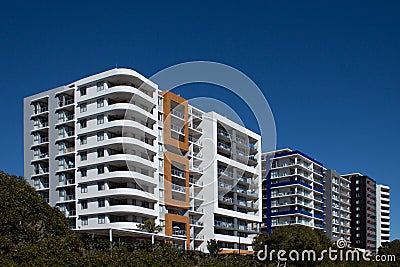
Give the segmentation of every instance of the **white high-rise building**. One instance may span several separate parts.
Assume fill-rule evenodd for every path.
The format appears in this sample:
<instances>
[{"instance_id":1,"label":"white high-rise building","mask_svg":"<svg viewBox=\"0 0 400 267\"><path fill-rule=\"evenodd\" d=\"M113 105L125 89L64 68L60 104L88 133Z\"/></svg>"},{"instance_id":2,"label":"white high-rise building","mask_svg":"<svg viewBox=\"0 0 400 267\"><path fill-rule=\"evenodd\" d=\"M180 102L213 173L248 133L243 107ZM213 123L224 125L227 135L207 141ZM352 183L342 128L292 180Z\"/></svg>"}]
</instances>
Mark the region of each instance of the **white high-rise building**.
<instances>
[{"instance_id":1,"label":"white high-rise building","mask_svg":"<svg viewBox=\"0 0 400 267\"><path fill-rule=\"evenodd\" d=\"M390 242L390 187L383 185L377 185L376 196L376 224L377 222L376 233L377 243L376 248L378 249L383 245L381 243Z\"/></svg>"},{"instance_id":2,"label":"white high-rise building","mask_svg":"<svg viewBox=\"0 0 400 267\"><path fill-rule=\"evenodd\" d=\"M171 241L175 246L206 251L206 240L218 239L225 251L251 249L252 236L259 232L258 225L261 221L261 136L214 112L204 112L188 104L187 100L171 92L159 90L157 85L133 70L127 69L114 69L73 82L66 85L25 98L24 105L24 127L25 137L24 170L25 178L50 205L57 207L68 217L72 230L118 238L150 239ZM164 227L162 232L155 235L138 230L137 225L151 218Z\"/></svg>"}]
</instances>

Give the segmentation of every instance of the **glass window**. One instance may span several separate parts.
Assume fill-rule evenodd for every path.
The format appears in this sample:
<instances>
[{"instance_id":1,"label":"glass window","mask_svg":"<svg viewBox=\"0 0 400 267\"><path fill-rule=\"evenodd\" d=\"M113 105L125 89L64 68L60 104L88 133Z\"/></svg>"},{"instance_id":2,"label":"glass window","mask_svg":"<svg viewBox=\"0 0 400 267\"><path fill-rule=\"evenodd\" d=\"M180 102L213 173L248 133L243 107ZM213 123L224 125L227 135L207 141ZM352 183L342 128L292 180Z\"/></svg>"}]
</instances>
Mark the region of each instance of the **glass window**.
<instances>
[{"instance_id":1,"label":"glass window","mask_svg":"<svg viewBox=\"0 0 400 267\"><path fill-rule=\"evenodd\" d=\"M88 225L88 217L86 216L82 216L81 219L81 224L84 225Z\"/></svg>"},{"instance_id":2,"label":"glass window","mask_svg":"<svg viewBox=\"0 0 400 267\"><path fill-rule=\"evenodd\" d=\"M105 215L99 215L98 218L98 224L105 224Z\"/></svg>"},{"instance_id":3,"label":"glass window","mask_svg":"<svg viewBox=\"0 0 400 267\"><path fill-rule=\"evenodd\" d=\"M82 184L81 187L81 193L87 193L88 191L87 185L86 184Z\"/></svg>"},{"instance_id":4,"label":"glass window","mask_svg":"<svg viewBox=\"0 0 400 267\"><path fill-rule=\"evenodd\" d=\"M81 105L80 103L80 112L82 113L87 111L87 104L86 103L82 103Z\"/></svg>"},{"instance_id":5,"label":"glass window","mask_svg":"<svg viewBox=\"0 0 400 267\"><path fill-rule=\"evenodd\" d=\"M80 95L83 96L87 94L87 90L86 87L82 87L78 90L80 91Z\"/></svg>"},{"instance_id":6,"label":"glass window","mask_svg":"<svg viewBox=\"0 0 400 267\"><path fill-rule=\"evenodd\" d=\"M105 107L104 106L104 99L102 98L98 99L97 100L97 108Z\"/></svg>"},{"instance_id":7,"label":"glass window","mask_svg":"<svg viewBox=\"0 0 400 267\"><path fill-rule=\"evenodd\" d=\"M98 125L103 124L104 124L104 115L100 115L98 116L97 117L97 123Z\"/></svg>"},{"instance_id":8,"label":"glass window","mask_svg":"<svg viewBox=\"0 0 400 267\"><path fill-rule=\"evenodd\" d=\"M104 90L104 82L97 82L96 87L97 85L97 92Z\"/></svg>"},{"instance_id":9,"label":"glass window","mask_svg":"<svg viewBox=\"0 0 400 267\"><path fill-rule=\"evenodd\" d=\"M99 198L98 201L98 207L105 207L105 199L103 198Z\"/></svg>"},{"instance_id":10,"label":"glass window","mask_svg":"<svg viewBox=\"0 0 400 267\"><path fill-rule=\"evenodd\" d=\"M103 174L104 172L104 165L100 165L96 168L98 169L98 174Z\"/></svg>"},{"instance_id":11,"label":"glass window","mask_svg":"<svg viewBox=\"0 0 400 267\"><path fill-rule=\"evenodd\" d=\"M87 201L86 200L82 200L81 203L81 209L87 209L88 208L87 203Z\"/></svg>"},{"instance_id":12,"label":"glass window","mask_svg":"<svg viewBox=\"0 0 400 267\"><path fill-rule=\"evenodd\" d=\"M81 121L80 119L80 128L86 128L87 127L87 123L86 119L82 119Z\"/></svg>"},{"instance_id":13,"label":"glass window","mask_svg":"<svg viewBox=\"0 0 400 267\"><path fill-rule=\"evenodd\" d=\"M103 157L104 157L104 148L99 148L101 149L97 149L97 156L98 158Z\"/></svg>"},{"instance_id":14,"label":"glass window","mask_svg":"<svg viewBox=\"0 0 400 267\"><path fill-rule=\"evenodd\" d=\"M105 183L103 182L98 182L98 191L102 191L105 190Z\"/></svg>"},{"instance_id":15,"label":"glass window","mask_svg":"<svg viewBox=\"0 0 400 267\"><path fill-rule=\"evenodd\" d=\"M80 169L81 175L81 177L86 177L87 175L87 169L86 168L82 168Z\"/></svg>"},{"instance_id":16,"label":"glass window","mask_svg":"<svg viewBox=\"0 0 400 267\"><path fill-rule=\"evenodd\" d=\"M97 141L103 141L104 139L104 132L98 132L97 135Z\"/></svg>"},{"instance_id":17,"label":"glass window","mask_svg":"<svg viewBox=\"0 0 400 267\"><path fill-rule=\"evenodd\" d=\"M81 161L83 161L87 160L87 152L80 152L80 157Z\"/></svg>"},{"instance_id":18,"label":"glass window","mask_svg":"<svg viewBox=\"0 0 400 267\"><path fill-rule=\"evenodd\" d=\"M80 139L80 144L82 145L87 144L87 136L85 135L86 136L81 136Z\"/></svg>"}]
</instances>

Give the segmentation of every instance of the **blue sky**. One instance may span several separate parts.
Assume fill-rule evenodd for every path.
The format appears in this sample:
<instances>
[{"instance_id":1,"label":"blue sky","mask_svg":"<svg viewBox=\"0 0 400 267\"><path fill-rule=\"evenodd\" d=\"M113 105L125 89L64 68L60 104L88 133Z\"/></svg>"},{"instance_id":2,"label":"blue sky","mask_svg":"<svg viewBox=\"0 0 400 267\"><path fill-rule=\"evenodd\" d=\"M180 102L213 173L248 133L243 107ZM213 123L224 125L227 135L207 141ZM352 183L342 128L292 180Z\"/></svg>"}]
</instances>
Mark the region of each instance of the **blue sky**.
<instances>
[{"instance_id":1,"label":"blue sky","mask_svg":"<svg viewBox=\"0 0 400 267\"><path fill-rule=\"evenodd\" d=\"M392 239L400 237L400 201L398 172L400 144L398 140L400 127L399 120L400 48L399 21L400 1L275 1L241 2L224 4L213 1L125 1L80 1L85 3L75 4L71 1L41 2L6 1L2 5L0 20L0 111L3 116L3 128L0 144L5 152L0 154L0 169L19 175L23 175L23 148L22 105L23 97L70 82L79 78L114 67L131 67L148 77L168 66L192 60L207 60L220 62L237 68L254 80L268 99L276 120L278 147L290 147L304 152L342 173L361 172L392 188ZM205 96L223 98L215 86L194 85L180 88L184 97ZM224 101L242 111L249 112L227 94ZM244 122L251 127L255 123L250 120Z\"/></svg>"}]
</instances>

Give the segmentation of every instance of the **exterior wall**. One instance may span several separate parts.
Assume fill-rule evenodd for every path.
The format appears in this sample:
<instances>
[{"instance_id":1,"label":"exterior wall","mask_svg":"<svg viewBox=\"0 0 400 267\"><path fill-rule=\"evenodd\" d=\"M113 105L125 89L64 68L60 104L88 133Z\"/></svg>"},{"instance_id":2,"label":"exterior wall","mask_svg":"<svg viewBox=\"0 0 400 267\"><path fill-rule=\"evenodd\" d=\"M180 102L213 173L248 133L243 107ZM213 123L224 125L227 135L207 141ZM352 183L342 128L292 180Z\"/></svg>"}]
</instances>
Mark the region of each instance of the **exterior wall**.
<instances>
[{"instance_id":1,"label":"exterior wall","mask_svg":"<svg viewBox=\"0 0 400 267\"><path fill-rule=\"evenodd\" d=\"M390 187L382 185L377 185L377 203L376 201L377 208L376 212L377 214L377 231L376 229L377 234L376 236L377 240L377 244L376 246L378 250L381 245L386 242L390 242Z\"/></svg>"},{"instance_id":2,"label":"exterior wall","mask_svg":"<svg viewBox=\"0 0 400 267\"><path fill-rule=\"evenodd\" d=\"M339 239L344 239L350 242L350 228L351 215L350 206L350 181L346 178L339 175L336 171L332 170L326 170L325 173L325 230L327 235L332 241L336 241Z\"/></svg>"},{"instance_id":3,"label":"exterior wall","mask_svg":"<svg viewBox=\"0 0 400 267\"><path fill-rule=\"evenodd\" d=\"M114 69L79 80L67 85L26 98L24 104L25 177L48 201L50 205L56 206L69 218L72 229L93 233L110 229L137 230L137 225L150 217L163 227L163 232L155 234L162 239L170 238L176 247L206 251L206 240L217 239L227 249L251 249L252 236L258 233L258 225L261 221L261 136L213 112L205 113L188 104L187 100L171 92L161 92L156 85L135 71L126 69ZM34 105L39 100L44 102L44 111L34 115ZM33 164L39 163L43 165L45 173L35 175ZM229 145L232 153L226 154L219 145L222 141ZM227 191L221 190L221 181L230 182L231 188ZM34 144L33 134L40 133L43 143ZM229 138L222 136L218 130L222 127L231 133ZM221 170L221 166L234 171L229 178ZM232 199L228 206L222 198L226 194L232 195ZM33 121L37 117L47 121L38 127ZM44 152L37 156L31 148L42 147ZM33 181L39 177L43 178L40 183ZM225 223L232 220L232 225Z\"/></svg>"},{"instance_id":4,"label":"exterior wall","mask_svg":"<svg viewBox=\"0 0 400 267\"><path fill-rule=\"evenodd\" d=\"M289 149L284 149L263 154L263 166L265 178L263 185L264 210L263 229L270 232L276 227L287 225L296 224L308 226L314 229L324 230L324 218L325 214L324 199L324 188L323 165L310 157L298 151L293 151Z\"/></svg>"},{"instance_id":5,"label":"exterior wall","mask_svg":"<svg viewBox=\"0 0 400 267\"><path fill-rule=\"evenodd\" d=\"M354 174L343 175L351 180L351 242L354 247L369 250L375 252L377 248L376 247L376 182L369 177L358 173Z\"/></svg>"}]
</instances>

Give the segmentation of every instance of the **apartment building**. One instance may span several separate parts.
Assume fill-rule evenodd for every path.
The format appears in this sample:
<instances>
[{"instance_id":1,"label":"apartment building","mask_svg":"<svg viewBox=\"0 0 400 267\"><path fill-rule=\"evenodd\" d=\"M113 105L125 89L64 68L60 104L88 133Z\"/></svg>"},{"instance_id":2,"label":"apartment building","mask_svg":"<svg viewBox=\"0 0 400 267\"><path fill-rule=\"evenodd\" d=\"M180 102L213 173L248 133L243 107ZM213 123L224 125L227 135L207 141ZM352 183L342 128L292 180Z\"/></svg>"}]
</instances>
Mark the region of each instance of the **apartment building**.
<instances>
[{"instance_id":1,"label":"apartment building","mask_svg":"<svg viewBox=\"0 0 400 267\"><path fill-rule=\"evenodd\" d=\"M377 236L376 227L377 223L376 202L376 182L371 178L360 173L355 173L351 174L342 175L351 181L351 242L354 247L368 250L375 252L377 248Z\"/></svg>"},{"instance_id":2,"label":"apartment building","mask_svg":"<svg viewBox=\"0 0 400 267\"><path fill-rule=\"evenodd\" d=\"M226 251L251 249L251 237L258 232L258 225L261 221L261 136L214 112L204 112L188 104L187 100L171 92L158 90L158 86L140 74L130 69L115 69L87 77L66 85L25 98L24 103L24 170L25 178L50 205L58 207L69 219L71 228L77 231L122 238L166 240L179 247L206 251L206 240L217 239ZM161 233L148 233L138 230L137 225L148 219L153 219L164 228Z\"/></svg>"},{"instance_id":3,"label":"apartment building","mask_svg":"<svg viewBox=\"0 0 400 267\"><path fill-rule=\"evenodd\" d=\"M350 181L348 177L343 177L334 170L329 169L325 171L324 179L325 181L325 230L328 237L334 242L340 239L344 239L350 243L351 216L350 191Z\"/></svg>"},{"instance_id":4,"label":"apartment building","mask_svg":"<svg viewBox=\"0 0 400 267\"><path fill-rule=\"evenodd\" d=\"M390 187L383 185L377 185L377 195L376 193L377 199L376 203L377 225L376 230L377 234L376 236L377 240L377 244L376 246L378 250L381 245L386 242L390 242Z\"/></svg>"},{"instance_id":5,"label":"apartment building","mask_svg":"<svg viewBox=\"0 0 400 267\"><path fill-rule=\"evenodd\" d=\"M263 153L262 158L264 183L263 184L263 219L262 228L270 233L273 228L286 225L303 225L323 231L325 211L324 206L324 169L321 163L301 152L297 150L292 150L288 148L267 153Z\"/></svg>"}]
</instances>

